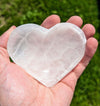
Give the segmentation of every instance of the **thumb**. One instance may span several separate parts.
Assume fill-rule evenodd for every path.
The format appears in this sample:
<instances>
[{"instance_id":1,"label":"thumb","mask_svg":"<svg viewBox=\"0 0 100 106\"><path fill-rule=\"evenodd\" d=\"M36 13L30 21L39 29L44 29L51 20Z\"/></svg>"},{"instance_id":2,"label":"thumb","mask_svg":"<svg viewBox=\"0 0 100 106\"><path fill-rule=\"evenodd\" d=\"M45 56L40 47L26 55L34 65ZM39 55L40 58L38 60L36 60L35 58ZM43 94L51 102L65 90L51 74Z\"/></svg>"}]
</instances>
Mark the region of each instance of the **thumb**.
<instances>
[{"instance_id":1,"label":"thumb","mask_svg":"<svg viewBox=\"0 0 100 106\"><path fill-rule=\"evenodd\" d=\"M2 70L3 71L5 67L6 67L9 62L10 64L9 56L6 49L5 49L1 47L0 48L0 74Z\"/></svg>"},{"instance_id":2,"label":"thumb","mask_svg":"<svg viewBox=\"0 0 100 106\"><path fill-rule=\"evenodd\" d=\"M5 33L0 36L0 47L7 48L7 45L8 39L11 33L11 32L17 27L13 26L9 28Z\"/></svg>"},{"instance_id":3,"label":"thumb","mask_svg":"<svg viewBox=\"0 0 100 106\"><path fill-rule=\"evenodd\" d=\"M7 46L7 44L9 36L11 33L11 32L17 27L13 26L5 32L1 37L0 35L0 73L6 68L8 63L10 63L9 56L6 49L5 49Z\"/></svg>"}]
</instances>

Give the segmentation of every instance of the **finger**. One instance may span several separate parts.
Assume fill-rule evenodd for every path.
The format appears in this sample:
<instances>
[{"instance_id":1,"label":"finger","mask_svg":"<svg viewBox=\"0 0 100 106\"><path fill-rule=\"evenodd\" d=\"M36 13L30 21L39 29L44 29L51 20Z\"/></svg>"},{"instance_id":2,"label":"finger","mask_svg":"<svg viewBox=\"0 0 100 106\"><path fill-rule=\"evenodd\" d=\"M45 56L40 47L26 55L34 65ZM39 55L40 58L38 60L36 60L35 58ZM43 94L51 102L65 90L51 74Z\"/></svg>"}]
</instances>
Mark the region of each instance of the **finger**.
<instances>
[{"instance_id":1,"label":"finger","mask_svg":"<svg viewBox=\"0 0 100 106\"><path fill-rule=\"evenodd\" d=\"M75 90L75 87L77 82L77 78L74 72L73 71L71 72L64 77L60 82L65 84L66 85L73 91Z\"/></svg>"},{"instance_id":2,"label":"finger","mask_svg":"<svg viewBox=\"0 0 100 106\"><path fill-rule=\"evenodd\" d=\"M81 27L83 23L83 19L82 21L81 17L77 16L73 16L67 20L67 22L77 25L79 27Z\"/></svg>"},{"instance_id":3,"label":"finger","mask_svg":"<svg viewBox=\"0 0 100 106\"><path fill-rule=\"evenodd\" d=\"M71 88L72 90L73 91L74 91L76 83L78 79L83 72L86 67L94 54L97 48L98 44L97 40L96 39L92 37L93 38L90 38L87 40L86 51L85 55L81 62L66 76L60 81L65 84Z\"/></svg>"},{"instance_id":4,"label":"finger","mask_svg":"<svg viewBox=\"0 0 100 106\"><path fill-rule=\"evenodd\" d=\"M40 25L42 26L49 29L50 28L58 23L60 23L60 17L57 15L52 15L48 17L43 21L44 22Z\"/></svg>"},{"instance_id":5,"label":"finger","mask_svg":"<svg viewBox=\"0 0 100 106\"><path fill-rule=\"evenodd\" d=\"M90 24L87 24L83 26L82 30L83 30L85 34L87 39L90 37L91 37L95 34L95 30L94 26Z\"/></svg>"},{"instance_id":6,"label":"finger","mask_svg":"<svg viewBox=\"0 0 100 106\"><path fill-rule=\"evenodd\" d=\"M77 76L77 80L83 72L86 67L89 63L89 62L95 53L98 46L98 41L94 38L92 37L88 39L87 42L86 47L86 51L84 56L80 63L78 64L74 70L73 70L76 76Z\"/></svg>"},{"instance_id":7,"label":"finger","mask_svg":"<svg viewBox=\"0 0 100 106\"><path fill-rule=\"evenodd\" d=\"M7 45L8 39L11 33L11 32L17 27L13 26L12 27L8 29L5 33L0 36L0 47L7 48Z\"/></svg>"}]
</instances>

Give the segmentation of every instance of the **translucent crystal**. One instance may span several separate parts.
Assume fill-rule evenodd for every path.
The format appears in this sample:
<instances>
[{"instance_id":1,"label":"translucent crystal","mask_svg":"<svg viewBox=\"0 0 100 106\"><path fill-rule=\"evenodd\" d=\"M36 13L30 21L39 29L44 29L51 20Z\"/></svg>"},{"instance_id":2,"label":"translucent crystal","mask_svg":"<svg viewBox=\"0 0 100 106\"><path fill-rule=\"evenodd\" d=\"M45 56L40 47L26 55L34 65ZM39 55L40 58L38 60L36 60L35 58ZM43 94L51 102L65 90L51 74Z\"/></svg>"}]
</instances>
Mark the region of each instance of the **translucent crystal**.
<instances>
[{"instance_id":1,"label":"translucent crystal","mask_svg":"<svg viewBox=\"0 0 100 106\"><path fill-rule=\"evenodd\" d=\"M69 23L59 23L52 27L53 28L47 29L45 28L35 24L25 24L18 27L12 32L10 36L8 41L7 48L9 55L16 64L17 64L24 69L25 69L26 72L32 76L37 80L43 84L48 87L52 87L54 85L59 81L66 75L80 62L84 55L85 51L86 39L84 33L80 28L73 24Z\"/></svg>"}]
</instances>

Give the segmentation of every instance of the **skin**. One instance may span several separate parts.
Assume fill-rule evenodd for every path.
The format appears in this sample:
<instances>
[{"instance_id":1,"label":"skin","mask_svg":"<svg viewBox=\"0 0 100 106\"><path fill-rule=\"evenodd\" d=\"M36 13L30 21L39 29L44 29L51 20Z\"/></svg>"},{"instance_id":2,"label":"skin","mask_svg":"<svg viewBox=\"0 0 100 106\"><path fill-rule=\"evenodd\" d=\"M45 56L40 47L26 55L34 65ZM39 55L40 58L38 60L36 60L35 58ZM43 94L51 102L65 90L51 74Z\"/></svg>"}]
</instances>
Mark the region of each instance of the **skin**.
<instances>
[{"instance_id":1,"label":"skin","mask_svg":"<svg viewBox=\"0 0 100 106\"><path fill-rule=\"evenodd\" d=\"M95 30L94 26L90 24L87 24L83 26L82 30L83 30L85 34L87 39L86 50L85 54L83 58L79 64L67 75L58 83L54 86L50 88L48 88L43 85L37 81L32 77L25 72L22 68L15 64L10 62L8 54L6 49L7 45L7 43L10 33L17 27L13 26L0 37L0 106L69 106L72 100L76 84L78 79L83 72L86 67L94 54L97 48L98 44L97 40L92 36L95 34ZM45 19L41 25L46 28L50 28L56 24L61 22L59 16L55 15L51 15ZM73 23L79 27L81 27L83 22L81 18L78 16L72 16L67 22Z\"/></svg>"}]
</instances>

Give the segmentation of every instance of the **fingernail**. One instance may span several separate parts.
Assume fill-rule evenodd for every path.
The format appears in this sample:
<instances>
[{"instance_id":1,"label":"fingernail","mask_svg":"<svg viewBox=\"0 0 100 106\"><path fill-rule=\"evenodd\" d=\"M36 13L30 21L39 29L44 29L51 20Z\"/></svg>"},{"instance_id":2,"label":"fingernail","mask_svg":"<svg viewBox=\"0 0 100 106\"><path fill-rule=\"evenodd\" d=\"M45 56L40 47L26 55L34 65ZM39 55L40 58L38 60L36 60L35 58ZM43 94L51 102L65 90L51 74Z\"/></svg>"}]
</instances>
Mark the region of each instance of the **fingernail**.
<instances>
[{"instance_id":1,"label":"fingernail","mask_svg":"<svg viewBox=\"0 0 100 106\"><path fill-rule=\"evenodd\" d=\"M17 27L13 25L13 26L10 27L9 30L12 30L16 28Z\"/></svg>"},{"instance_id":2,"label":"fingernail","mask_svg":"<svg viewBox=\"0 0 100 106\"><path fill-rule=\"evenodd\" d=\"M8 29L6 33L9 34L17 27L13 25L14 26L12 26Z\"/></svg>"}]
</instances>

